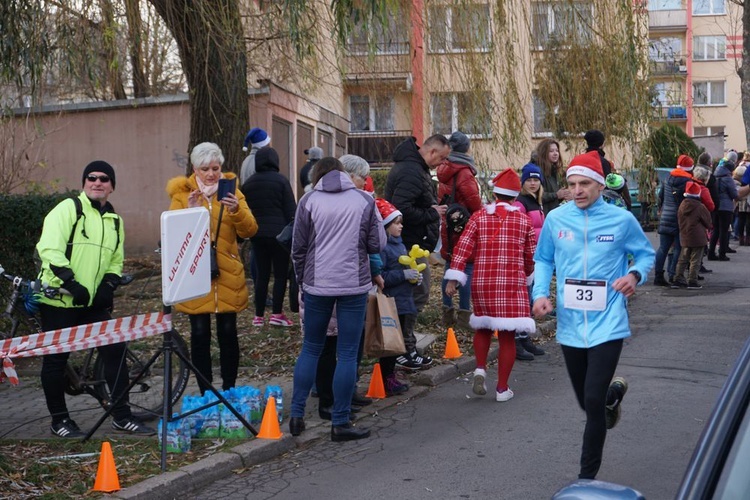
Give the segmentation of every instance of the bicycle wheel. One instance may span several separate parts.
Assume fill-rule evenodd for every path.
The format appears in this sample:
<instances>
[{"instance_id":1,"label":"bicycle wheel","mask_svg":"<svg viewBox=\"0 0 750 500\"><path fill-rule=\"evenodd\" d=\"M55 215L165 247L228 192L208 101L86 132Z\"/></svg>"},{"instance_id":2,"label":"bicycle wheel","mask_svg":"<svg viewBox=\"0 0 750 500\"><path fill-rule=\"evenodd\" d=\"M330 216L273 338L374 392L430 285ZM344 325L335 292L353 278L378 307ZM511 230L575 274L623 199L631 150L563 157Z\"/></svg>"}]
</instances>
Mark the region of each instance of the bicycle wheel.
<instances>
[{"instance_id":1,"label":"bicycle wheel","mask_svg":"<svg viewBox=\"0 0 750 500\"><path fill-rule=\"evenodd\" d=\"M164 400L164 362L166 353L162 353L133 387L130 392L129 399L131 410L134 416L142 420L152 420L162 416ZM147 363L162 346L162 336L157 336L130 343L126 351L130 382L139 376ZM189 376L189 370L187 364L173 352L170 354L172 370L172 405L176 404L186 388ZM177 331L173 330L172 335L174 349L188 357L188 351L187 344ZM101 359L97 354L94 366L94 374L97 380L104 380L104 367ZM110 401L107 384L99 384L98 389L103 401Z\"/></svg>"},{"instance_id":2,"label":"bicycle wheel","mask_svg":"<svg viewBox=\"0 0 750 500\"><path fill-rule=\"evenodd\" d=\"M14 304L11 305L12 315L8 317L4 311L11 304L9 304L12 291L9 284L5 283L0 283L0 314L0 339L5 339L13 337L22 337L38 333L42 331L41 327L35 316L26 310L22 296L17 298Z\"/></svg>"}]
</instances>

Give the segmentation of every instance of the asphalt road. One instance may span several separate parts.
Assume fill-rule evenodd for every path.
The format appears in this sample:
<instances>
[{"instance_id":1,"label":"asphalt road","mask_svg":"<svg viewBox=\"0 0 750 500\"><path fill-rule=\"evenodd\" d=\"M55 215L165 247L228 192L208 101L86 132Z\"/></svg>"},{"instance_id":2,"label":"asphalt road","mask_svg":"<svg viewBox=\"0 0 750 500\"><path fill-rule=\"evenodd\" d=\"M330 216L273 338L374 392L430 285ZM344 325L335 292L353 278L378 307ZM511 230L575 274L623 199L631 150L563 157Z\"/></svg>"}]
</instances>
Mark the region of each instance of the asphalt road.
<instances>
[{"instance_id":1,"label":"asphalt road","mask_svg":"<svg viewBox=\"0 0 750 500\"><path fill-rule=\"evenodd\" d=\"M236 473L194 494L189 498L302 499L442 498L493 499L545 499L577 476L584 415L576 404L558 345L547 344L548 354L531 362L517 362L511 375L515 399L499 404L489 395L482 398L472 395L468 375L443 384L423 395L360 421L373 430L373 437L359 442L337 443L323 440L253 468ZM705 288L699 291L673 290L644 285L630 305L633 336L626 341L617 374L627 378L630 387L623 403L623 416L618 426L608 433L599 479L637 487L649 499L673 498L693 449L728 372L747 337L746 318L750 297L747 286L750 276L750 247L740 247L730 262L706 262L716 272L706 275ZM497 378L494 364L489 371L491 383Z\"/></svg>"}]
</instances>

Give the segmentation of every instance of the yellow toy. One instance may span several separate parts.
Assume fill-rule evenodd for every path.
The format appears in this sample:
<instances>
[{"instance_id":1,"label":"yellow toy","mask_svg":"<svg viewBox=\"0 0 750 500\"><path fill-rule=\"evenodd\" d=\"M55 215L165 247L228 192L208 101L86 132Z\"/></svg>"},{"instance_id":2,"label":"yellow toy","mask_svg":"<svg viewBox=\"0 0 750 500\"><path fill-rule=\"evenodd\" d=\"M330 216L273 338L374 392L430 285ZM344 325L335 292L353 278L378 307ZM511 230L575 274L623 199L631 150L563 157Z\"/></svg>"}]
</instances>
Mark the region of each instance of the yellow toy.
<instances>
[{"instance_id":1,"label":"yellow toy","mask_svg":"<svg viewBox=\"0 0 750 500\"><path fill-rule=\"evenodd\" d=\"M399 263L403 265L408 266L412 269L414 269L421 273L426 267L426 264L424 263L417 264L417 259L430 256L430 252L422 249L415 243L410 250L408 255L403 255L399 257ZM408 280L412 283L417 283L417 280Z\"/></svg>"}]
</instances>

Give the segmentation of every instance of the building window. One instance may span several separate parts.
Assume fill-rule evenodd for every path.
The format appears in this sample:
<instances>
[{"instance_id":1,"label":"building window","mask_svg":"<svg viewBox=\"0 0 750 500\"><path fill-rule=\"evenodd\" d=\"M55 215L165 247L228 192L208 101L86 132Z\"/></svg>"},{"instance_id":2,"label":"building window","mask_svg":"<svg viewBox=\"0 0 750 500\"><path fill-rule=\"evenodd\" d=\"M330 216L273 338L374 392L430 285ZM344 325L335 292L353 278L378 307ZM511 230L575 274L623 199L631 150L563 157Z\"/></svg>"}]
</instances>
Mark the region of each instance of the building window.
<instances>
[{"instance_id":1,"label":"building window","mask_svg":"<svg viewBox=\"0 0 750 500\"><path fill-rule=\"evenodd\" d=\"M383 25L376 21L370 21L366 27L364 22L354 22L354 26L347 42L347 50L353 54L368 54L372 48L376 54L404 54L409 52L409 17L398 10L388 12L387 24Z\"/></svg>"},{"instance_id":2,"label":"building window","mask_svg":"<svg viewBox=\"0 0 750 500\"><path fill-rule=\"evenodd\" d=\"M693 51L693 59L697 61L700 60L722 60L726 59L726 36L694 36Z\"/></svg>"},{"instance_id":3,"label":"building window","mask_svg":"<svg viewBox=\"0 0 750 500\"><path fill-rule=\"evenodd\" d=\"M675 61L679 59L682 52L682 40L677 37L663 37L661 38L649 40L649 59L653 61Z\"/></svg>"},{"instance_id":4,"label":"building window","mask_svg":"<svg viewBox=\"0 0 750 500\"><path fill-rule=\"evenodd\" d=\"M725 126L711 126L709 127L694 127L693 135L694 137L719 135L723 136L725 131Z\"/></svg>"},{"instance_id":5,"label":"building window","mask_svg":"<svg viewBox=\"0 0 750 500\"><path fill-rule=\"evenodd\" d=\"M373 131L394 130L394 105L393 96L384 94L376 94L372 95L350 95L350 127L351 131Z\"/></svg>"},{"instance_id":6,"label":"building window","mask_svg":"<svg viewBox=\"0 0 750 500\"><path fill-rule=\"evenodd\" d=\"M431 52L443 53L447 52L488 51L491 43L490 16L489 4L471 4L467 3L457 7L443 5L430 7L428 11L429 31L429 48Z\"/></svg>"},{"instance_id":7,"label":"building window","mask_svg":"<svg viewBox=\"0 0 750 500\"><path fill-rule=\"evenodd\" d=\"M726 105L725 89L726 85L726 81L705 81L701 82L693 82L693 102L695 106L711 106Z\"/></svg>"},{"instance_id":8,"label":"building window","mask_svg":"<svg viewBox=\"0 0 750 500\"><path fill-rule=\"evenodd\" d=\"M453 131L460 130L470 137L479 138L489 137L491 133L491 104L492 100L490 94L485 92L476 92L472 93L436 93L431 95L431 111L432 133L450 135Z\"/></svg>"},{"instance_id":9,"label":"building window","mask_svg":"<svg viewBox=\"0 0 750 500\"><path fill-rule=\"evenodd\" d=\"M721 15L726 13L725 6L725 0L693 0L693 7L692 11L693 15Z\"/></svg>"},{"instance_id":10,"label":"building window","mask_svg":"<svg viewBox=\"0 0 750 500\"><path fill-rule=\"evenodd\" d=\"M682 5L682 0L649 0L648 5L648 10L651 11L676 10L681 10L685 8Z\"/></svg>"},{"instance_id":11,"label":"building window","mask_svg":"<svg viewBox=\"0 0 750 500\"><path fill-rule=\"evenodd\" d=\"M554 44L570 44L571 41L586 42L591 39L591 28L589 24L593 16L593 6L591 2L585 1L578 2L533 2L532 7L532 45L538 48L544 48Z\"/></svg>"},{"instance_id":12,"label":"building window","mask_svg":"<svg viewBox=\"0 0 750 500\"><path fill-rule=\"evenodd\" d=\"M544 102L534 93L532 97L533 104L532 113L533 123L534 127L533 131L534 135L548 135L552 133L552 128L549 122L548 113L548 109Z\"/></svg>"}]
</instances>

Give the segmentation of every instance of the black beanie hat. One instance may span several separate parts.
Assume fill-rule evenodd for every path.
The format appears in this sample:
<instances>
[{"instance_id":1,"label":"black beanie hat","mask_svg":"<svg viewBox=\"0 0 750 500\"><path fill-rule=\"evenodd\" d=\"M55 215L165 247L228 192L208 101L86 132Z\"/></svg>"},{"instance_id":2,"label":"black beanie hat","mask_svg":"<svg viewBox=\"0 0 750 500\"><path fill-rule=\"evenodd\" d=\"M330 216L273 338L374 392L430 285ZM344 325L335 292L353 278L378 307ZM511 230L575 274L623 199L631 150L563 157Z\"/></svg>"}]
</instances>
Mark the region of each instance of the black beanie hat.
<instances>
[{"instance_id":1,"label":"black beanie hat","mask_svg":"<svg viewBox=\"0 0 750 500\"><path fill-rule=\"evenodd\" d=\"M604 144L605 138L604 134L601 131L593 129L595 130L590 130L585 133L584 138L587 144L589 149L599 149Z\"/></svg>"},{"instance_id":2,"label":"black beanie hat","mask_svg":"<svg viewBox=\"0 0 750 500\"><path fill-rule=\"evenodd\" d=\"M114 191L115 185L115 172L112 166L108 163L104 161L100 160L95 160L88 164L85 168L83 172L82 179L82 186L85 185L86 178L90 173L95 172L100 172L109 176L112 187Z\"/></svg>"}]
</instances>

